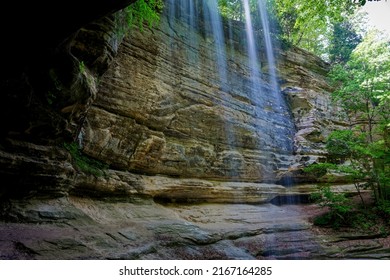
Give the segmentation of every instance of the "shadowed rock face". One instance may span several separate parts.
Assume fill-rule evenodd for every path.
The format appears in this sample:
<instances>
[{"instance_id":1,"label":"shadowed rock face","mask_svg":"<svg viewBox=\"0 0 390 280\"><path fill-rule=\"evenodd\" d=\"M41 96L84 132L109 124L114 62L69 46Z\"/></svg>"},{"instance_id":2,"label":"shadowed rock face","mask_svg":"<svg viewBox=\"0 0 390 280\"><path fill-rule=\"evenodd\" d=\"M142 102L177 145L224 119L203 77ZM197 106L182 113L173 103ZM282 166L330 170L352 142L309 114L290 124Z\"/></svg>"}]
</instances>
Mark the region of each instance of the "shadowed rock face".
<instances>
[{"instance_id":1,"label":"shadowed rock face","mask_svg":"<svg viewBox=\"0 0 390 280\"><path fill-rule=\"evenodd\" d=\"M1 23L3 29L4 43L2 47L4 70L0 78L0 90L2 94L2 101L0 105L0 176L2 183L0 189L0 198L29 195L39 192L51 196L66 195L73 184L75 171L71 164L69 155L63 148L63 143L71 140L78 129L90 102L96 94L94 78L103 72L115 52L115 47L112 43L113 28L112 15L98 22L102 17L122 8L135 1L132 0L104 1L57 1L52 3L22 0L5 3ZM84 53L89 52L88 57L98 59L88 64L89 70L80 75L78 68L83 56L78 53L76 58L70 49L77 48L71 44L76 41L83 42L77 34L83 33L80 29L95 20L93 35L89 37L89 42L94 45L99 45L100 52L92 53L93 47L84 49Z\"/></svg>"},{"instance_id":2,"label":"shadowed rock face","mask_svg":"<svg viewBox=\"0 0 390 280\"><path fill-rule=\"evenodd\" d=\"M91 102L96 98L97 78L105 71L115 55L120 41L115 31L116 27L113 14L79 30L78 34L63 46L57 48L55 54L41 50L36 53L32 49L30 54L36 62L29 60L23 62L26 67L20 67L14 72L10 69L9 77L3 75L0 85L3 95L3 101L0 106L1 123L0 140L0 175L4 183L0 188L0 196L11 197L35 194L36 192L45 193L50 196L66 195L74 185L76 171L72 165L72 158L64 148L64 143L73 141L79 130ZM85 69L80 69L81 61L85 64ZM91 45L86 45L86 37Z\"/></svg>"},{"instance_id":3,"label":"shadowed rock face","mask_svg":"<svg viewBox=\"0 0 390 280\"><path fill-rule=\"evenodd\" d=\"M29 142L50 142L69 137L69 131L72 135L80 124L80 120L69 120L69 115L64 116L62 110L70 105L79 105L71 111L83 114L93 93L93 83L86 84L87 77L82 77L77 74L80 62L86 63L92 72L101 75L107 68L107 56L113 56L112 38L115 31L112 13L122 9L136 0L100 1L58 1L54 3L40 3L36 1L20 1L8 2L3 12L10 15L1 17L1 23L5 40L2 46L4 72L0 78L0 87L3 99L0 106L0 124L2 128L0 132L0 143L6 138L12 138L16 135L22 135ZM92 47L83 48L83 56L75 50L82 46L87 38ZM84 27L91 30L90 22L94 22L93 32L89 37L83 34ZM73 122L73 128L66 127L68 121ZM96 64L100 64L98 69Z\"/></svg>"},{"instance_id":4,"label":"shadowed rock face","mask_svg":"<svg viewBox=\"0 0 390 280\"><path fill-rule=\"evenodd\" d=\"M109 0L93 1L90 0L80 1L71 0L67 1L46 2L42 3L38 1L19 0L7 2L3 10L4 15L1 18L1 25L8 27L3 29L3 34L7 43L2 45L7 55L5 62L6 65L14 70L21 70L20 68L48 55L53 55L58 49L59 45L63 43L73 34L81 28L88 24L125 7L136 1L134 0L117 0L113 1Z\"/></svg>"}]
</instances>

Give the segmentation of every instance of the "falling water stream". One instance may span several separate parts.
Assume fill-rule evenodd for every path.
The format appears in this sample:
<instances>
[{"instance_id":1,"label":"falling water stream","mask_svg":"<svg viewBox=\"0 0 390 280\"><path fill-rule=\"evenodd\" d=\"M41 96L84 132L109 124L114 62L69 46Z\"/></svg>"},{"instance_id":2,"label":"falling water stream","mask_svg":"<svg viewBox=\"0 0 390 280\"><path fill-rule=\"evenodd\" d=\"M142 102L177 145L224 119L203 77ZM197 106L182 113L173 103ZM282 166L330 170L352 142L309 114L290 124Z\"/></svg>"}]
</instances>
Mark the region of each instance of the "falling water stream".
<instances>
[{"instance_id":1,"label":"falling water stream","mask_svg":"<svg viewBox=\"0 0 390 280\"><path fill-rule=\"evenodd\" d=\"M282 95L278 82L276 62L270 32L270 28L265 4L262 0L258 0L257 10L257 14L261 20L261 32L254 30L252 17L254 13L251 9L249 0L242 0L245 22L241 28L245 34L244 40L238 37L239 51L247 57L247 66L248 71L247 84L236 85L234 70L230 69L229 61L235 54L232 21L224 21L220 13L217 0L168 0L168 21L173 30L176 20L187 25L188 31L186 39L188 51L188 58L193 63L200 65L201 56L198 38L193 34L202 34L208 38L209 50L214 58L214 74L215 78L209 77L219 98L214 98L214 105L222 109L227 107L223 105L231 101L233 91L248 97L251 101L255 118L257 119L255 123L258 142L257 149L261 154L259 158L263 181L276 182L275 171L287 168L281 165L275 154L280 152L288 157L293 151L293 142L294 126L288 109ZM230 166L230 171L225 174L232 177L236 176L234 164L228 161L234 161L234 150L237 146L237 136L234 132L234 126L237 122L231 112L224 111L225 127L224 126L227 150L231 151L224 162ZM171 45L171 54L175 57L175 48ZM177 36L172 29L170 33L170 37ZM265 61L260 62L260 57L264 57ZM264 36L259 36L260 32ZM196 75L200 73L192 73Z\"/></svg>"},{"instance_id":2,"label":"falling water stream","mask_svg":"<svg viewBox=\"0 0 390 280\"><path fill-rule=\"evenodd\" d=\"M255 41L252 21L252 17L250 11L249 0L243 0L246 21L245 21L247 41L248 56L252 77L252 82L254 85L253 90L253 94L262 94L259 80L260 78L260 71L259 60L256 51L256 45Z\"/></svg>"}]
</instances>

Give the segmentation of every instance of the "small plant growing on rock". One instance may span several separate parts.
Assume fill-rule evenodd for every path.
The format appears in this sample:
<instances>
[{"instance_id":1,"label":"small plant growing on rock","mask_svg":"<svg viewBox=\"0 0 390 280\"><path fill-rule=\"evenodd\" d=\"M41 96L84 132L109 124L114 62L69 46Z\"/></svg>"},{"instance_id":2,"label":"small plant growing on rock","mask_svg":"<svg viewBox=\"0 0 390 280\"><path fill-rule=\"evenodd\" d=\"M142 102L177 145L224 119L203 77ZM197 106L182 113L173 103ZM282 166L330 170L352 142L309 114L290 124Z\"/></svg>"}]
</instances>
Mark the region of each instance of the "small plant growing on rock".
<instances>
[{"instance_id":1,"label":"small plant growing on rock","mask_svg":"<svg viewBox=\"0 0 390 280\"><path fill-rule=\"evenodd\" d=\"M93 175L97 177L103 176L105 174L105 170L108 169L108 165L97 160L89 157L82 153L82 151L81 151L76 143L64 143L65 150L66 148L72 157L73 162L77 169L87 174L89 174Z\"/></svg>"},{"instance_id":2,"label":"small plant growing on rock","mask_svg":"<svg viewBox=\"0 0 390 280\"><path fill-rule=\"evenodd\" d=\"M85 71L85 65L84 61L80 61L79 64L79 71L80 73L84 73Z\"/></svg>"}]
</instances>

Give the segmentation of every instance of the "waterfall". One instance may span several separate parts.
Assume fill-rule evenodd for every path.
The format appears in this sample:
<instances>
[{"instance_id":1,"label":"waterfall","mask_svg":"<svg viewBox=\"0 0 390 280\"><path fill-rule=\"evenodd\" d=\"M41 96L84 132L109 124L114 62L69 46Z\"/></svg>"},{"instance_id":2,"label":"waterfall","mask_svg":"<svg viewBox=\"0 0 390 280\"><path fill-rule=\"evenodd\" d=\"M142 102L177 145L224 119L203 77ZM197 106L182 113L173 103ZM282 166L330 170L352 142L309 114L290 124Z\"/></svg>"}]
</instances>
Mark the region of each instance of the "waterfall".
<instances>
[{"instance_id":1,"label":"waterfall","mask_svg":"<svg viewBox=\"0 0 390 280\"><path fill-rule=\"evenodd\" d=\"M256 50L256 43L255 43L253 27L251 14L250 11L249 0L243 0L245 14L246 22L245 20L246 29L248 56L250 66L252 77L252 81L254 84L254 94L261 94L261 89L259 80L260 78L260 66L258 65L259 61Z\"/></svg>"},{"instance_id":2,"label":"waterfall","mask_svg":"<svg viewBox=\"0 0 390 280\"><path fill-rule=\"evenodd\" d=\"M213 38L213 45L216 56L216 66L218 74L220 86L219 87L221 94L221 100L215 104L222 107L224 103L228 102L226 95L230 90L228 79L228 68L227 61L226 44L222 20L218 7L218 0L203 0L203 9L205 22L209 23L209 27L205 26L206 30L210 30ZM225 121L224 129L226 136L228 149L234 152L236 142L235 135L233 132L232 125L230 122L228 114L225 113L226 123ZM234 164L235 156L233 152L225 152L222 156L227 167L226 174L227 175L233 178L237 176L237 171Z\"/></svg>"},{"instance_id":3,"label":"waterfall","mask_svg":"<svg viewBox=\"0 0 390 280\"><path fill-rule=\"evenodd\" d=\"M271 89L277 97L279 107L283 104L283 102L278 93L280 90L277 80L276 67L275 59L273 51L273 47L270 34L270 29L267 10L265 5L264 0L258 0L258 8L260 15L263 31L264 39L266 54L268 65L268 71L270 78Z\"/></svg>"},{"instance_id":4,"label":"waterfall","mask_svg":"<svg viewBox=\"0 0 390 280\"><path fill-rule=\"evenodd\" d=\"M265 73L262 72L262 67L257 53L260 47L255 39L249 0L243 0L245 16L245 27L247 42L248 58L251 70L253 87L252 88L252 98L257 99L259 95L267 94L268 96L266 103L261 103L262 107L257 107L259 118L267 121L269 117L273 119L279 127L268 127L266 133L269 140L261 143L259 149L265 151L264 164L269 167L267 171L269 181L273 181L273 170L280 169L272 153L275 147L269 144L276 144L277 147L281 147L291 154L293 149L292 141L288 141L293 138L294 128L291 116L289 114L289 110L281 94L281 90L277 81L276 65L271 38L267 10L263 0L258 0L257 11L261 19L263 38L263 49L265 53L268 67L268 84L265 80ZM286 134L284 140L288 140L280 142L278 139L281 139L279 134L282 130ZM272 107L272 116L267 116L267 107Z\"/></svg>"},{"instance_id":5,"label":"waterfall","mask_svg":"<svg viewBox=\"0 0 390 280\"><path fill-rule=\"evenodd\" d=\"M225 120L223 129L225 133L224 150L220 154L227 168L224 174L234 178L239 172L235 166L235 151L241 144L239 138L235 129L241 125L236 118L236 112L230 107L250 106L251 117L256 119L249 124L253 127L256 148L259 154L259 169L263 181L276 181L275 172L287 167L280 163L286 160L277 158L280 151L287 158L292 154L294 129L289 110L282 96L278 81L276 61L273 48L265 3L261 0L255 6L260 19L263 36L259 38L259 29L255 30L252 18L255 14L249 0L242 0L246 24L235 21L235 26L242 26L243 37L234 42L232 38L234 36L232 20L223 21L218 6L218 0L168 0L167 17L171 29L170 36L179 36L174 32L176 20L187 26L188 31L185 37L180 37L181 42L185 42L182 47L187 49L187 59L198 64L199 73L189 73L195 76L202 73L202 52L209 51L215 59L213 69L207 69L210 73L209 79L210 85L216 93L217 97L213 99L214 106L228 111L223 111L219 117ZM247 63L243 66L244 72L237 74L228 62L233 61L236 54L247 56ZM248 104L239 105L232 95L251 100ZM195 34L204 38L208 44L206 48L200 49L198 38ZM173 58L175 55L175 46L170 46ZM236 76L240 74L241 84L235 81ZM265 61L261 61L265 56Z\"/></svg>"},{"instance_id":6,"label":"waterfall","mask_svg":"<svg viewBox=\"0 0 390 280\"><path fill-rule=\"evenodd\" d=\"M211 26L211 29L214 41L213 43L217 59L216 62L217 70L219 74L220 83L222 88L227 88L227 69L226 54L225 45L226 47L221 17L219 13L218 8L217 0L204 0L203 9L205 14L205 18L208 18Z\"/></svg>"},{"instance_id":7,"label":"waterfall","mask_svg":"<svg viewBox=\"0 0 390 280\"><path fill-rule=\"evenodd\" d=\"M269 22L268 13L266 5L265 0L257 0L257 5L260 16L263 31L263 35L268 66L269 83L270 83L272 95L275 96L276 106L274 106L279 114L283 114L287 116L285 125L289 134L292 140L295 132L295 127L288 107L284 99L281 94L281 90L278 81L277 82L276 63L274 53L274 49L271 38L271 32ZM281 145L285 145L290 152L294 151L293 150L293 143L287 141ZM291 185L292 183L290 178L285 177L284 180L287 185Z\"/></svg>"}]
</instances>

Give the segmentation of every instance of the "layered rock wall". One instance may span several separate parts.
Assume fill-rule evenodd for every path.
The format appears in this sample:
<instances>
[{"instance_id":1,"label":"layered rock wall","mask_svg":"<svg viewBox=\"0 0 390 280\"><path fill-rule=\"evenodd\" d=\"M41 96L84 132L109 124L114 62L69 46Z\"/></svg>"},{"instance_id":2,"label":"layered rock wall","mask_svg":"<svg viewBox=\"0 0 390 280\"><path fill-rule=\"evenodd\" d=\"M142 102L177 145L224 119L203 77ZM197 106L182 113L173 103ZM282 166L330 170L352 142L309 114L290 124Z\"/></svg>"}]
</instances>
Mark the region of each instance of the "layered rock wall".
<instances>
[{"instance_id":1,"label":"layered rock wall","mask_svg":"<svg viewBox=\"0 0 390 280\"><path fill-rule=\"evenodd\" d=\"M134 29L121 46L117 57L100 82L100 90L88 113L82 136L83 152L110 164L112 168L136 173L228 181L267 182L285 182L287 177L297 181L305 180L296 170L306 165L320 160L325 156L324 143L328 131L340 122L330 100L330 88L325 79L328 65L316 57L299 49L279 50L278 69L283 95L289 105L281 110L270 89L266 73L261 83L261 88L257 89L251 79L250 61L245 53L245 42L237 48L231 47L239 43L232 38L226 52L228 84L220 82L220 70L217 65L212 34L201 34L182 22L163 17L160 25L152 30L146 29L142 32ZM262 61L263 69L267 67L266 61ZM290 125L292 117L295 126Z\"/></svg>"},{"instance_id":2,"label":"layered rock wall","mask_svg":"<svg viewBox=\"0 0 390 280\"><path fill-rule=\"evenodd\" d=\"M270 86L264 50L260 47L258 51L264 73L262 79L254 83L246 50L245 36L242 25L236 22L228 33L226 51L227 81L221 82L220 70L217 66L214 39L209 30L197 32L180 18L169 18L163 15L159 26L142 30L134 29L121 45L114 16L110 16L83 28L50 58L45 57L40 65L31 64L14 77L2 79L1 86L5 93L2 105L2 128L0 142L0 173L4 183L0 189L0 198L38 194L54 196L85 194L98 197L114 195L118 196L145 195L166 199L198 201L212 199L226 202L269 201L275 193L261 183L277 183L304 182L316 180L301 172L301 167L324 159L324 140L331 128L342 124L331 104L329 94L331 90L325 79L328 66L318 58L302 50L293 48L277 51L277 65L283 97L287 105L278 103ZM76 140L85 154L110 166L101 178L86 174L72 154L64 148L64 144ZM243 193L240 197L237 193L240 187ZM218 197L218 188L223 195Z\"/></svg>"},{"instance_id":3,"label":"layered rock wall","mask_svg":"<svg viewBox=\"0 0 390 280\"><path fill-rule=\"evenodd\" d=\"M346 128L347 124L338 107L331 101L331 94L333 90L327 79L327 74L330 66L318 57L301 49L294 48L281 53L279 61L279 72L282 79L281 86L282 91L288 102L294 122L296 130L293 141L294 143L294 160L286 174L290 176L293 182L314 182L321 181L321 178L315 178L306 173L302 173L302 168L312 164L325 161L327 153L325 147L326 139L330 132L336 129L341 129Z\"/></svg>"},{"instance_id":4,"label":"layered rock wall","mask_svg":"<svg viewBox=\"0 0 390 280\"><path fill-rule=\"evenodd\" d=\"M204 37L199 34L186 34L194 31L181 23L169 24L164 18L158 28L142 32L133 31L131 36L122 44L117 58L102 80L99 94L88 114L83 144L85 152L89 155L107 162L115 168L140 173L225 180L262 181L274 179L274 171L288 166L288 161L292 151L292 143L287 135L293 135L291 129L285 125L290 112L281 113L275 111L275 101L264 82L261 95L251 96L253 92L248 58L240 53L234 52L228 59L229 86L221 85L213 45L210 37ZM172 26L174 26L174 36L170 36Z\"/></svg>"}]
</instances>

